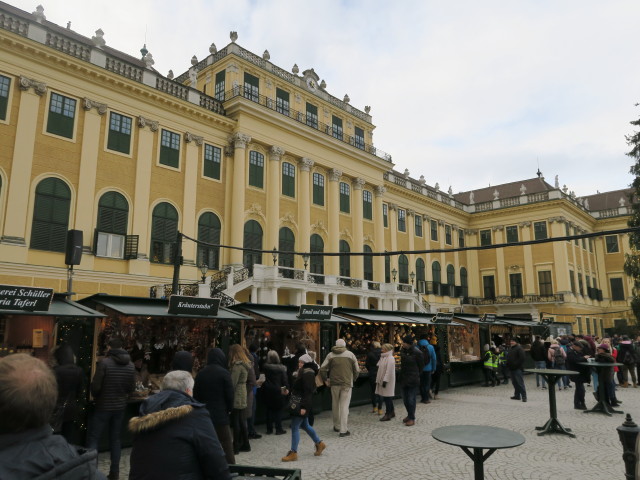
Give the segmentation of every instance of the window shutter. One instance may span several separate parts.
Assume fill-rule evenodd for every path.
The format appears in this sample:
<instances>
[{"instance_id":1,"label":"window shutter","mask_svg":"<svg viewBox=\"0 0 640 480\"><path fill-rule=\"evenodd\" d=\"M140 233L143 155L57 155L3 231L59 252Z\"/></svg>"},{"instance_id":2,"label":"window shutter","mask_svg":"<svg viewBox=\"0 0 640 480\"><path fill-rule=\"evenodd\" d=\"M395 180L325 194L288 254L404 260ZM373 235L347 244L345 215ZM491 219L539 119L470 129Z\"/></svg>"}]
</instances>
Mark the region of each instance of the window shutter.
<instances>
[{"instance_id":1,"label":"window shutter","mask_svg":"<svg viewBox=\"0 0 640 480\"><path fill-rule=\"evenodd\" d=\"M137 259L138 252L139 236L137 235L127 235L125 238L124 259L126 260Z\"/></svg>"},{"instance_id":2,"label":"window shutter","mask_svg":"<svg viewBox=\"0 0 640 480\"><path fill-rule=\"evenodd\" d=\"M98 239L98 228L94 229L94 233L92 249L94 255L98 254L97 253Z\"/></svg>"}]
</instances>

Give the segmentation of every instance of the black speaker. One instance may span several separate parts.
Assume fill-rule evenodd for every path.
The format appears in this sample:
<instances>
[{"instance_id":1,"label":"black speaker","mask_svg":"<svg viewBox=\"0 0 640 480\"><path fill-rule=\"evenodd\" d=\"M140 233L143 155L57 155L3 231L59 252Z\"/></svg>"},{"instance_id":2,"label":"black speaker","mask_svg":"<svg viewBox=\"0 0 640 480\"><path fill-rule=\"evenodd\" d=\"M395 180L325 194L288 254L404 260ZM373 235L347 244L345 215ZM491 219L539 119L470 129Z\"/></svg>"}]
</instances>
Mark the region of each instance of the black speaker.
<instances>
[{"instance_id":1,"label":"black speaker","mask_svg":"<svg viewBox=\"0 0 640 480\"><path fill-rule=\"evenodd\" d=\"M78 265L81 263L83 244L83 231L79 230L68 230L66 239L65 256L65 265Z\"/></svg>"}]
</instances>

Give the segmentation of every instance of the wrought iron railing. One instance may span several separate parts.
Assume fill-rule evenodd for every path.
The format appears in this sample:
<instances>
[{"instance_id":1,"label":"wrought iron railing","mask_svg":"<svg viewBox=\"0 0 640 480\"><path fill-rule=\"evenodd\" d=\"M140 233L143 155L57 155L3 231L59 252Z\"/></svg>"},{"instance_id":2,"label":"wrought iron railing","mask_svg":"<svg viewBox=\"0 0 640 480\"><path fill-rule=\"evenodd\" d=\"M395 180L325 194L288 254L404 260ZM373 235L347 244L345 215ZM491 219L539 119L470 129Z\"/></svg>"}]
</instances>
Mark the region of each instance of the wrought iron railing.
<instances>
[{"instance_id":1,"label":"wrought iron railing","mask_svg":"<svg viewBox=\"0 0 640 480\"><path fill-rule=\"evenodd\" d=\"M167 298L173 294L173 288L172 284L164 284L166 285L154 286L150 287L150 298ZM199 287L199 283L193 283L189 284L179 284L177 294L180 295L196 297L198 296Z\"/></svg>"},{"instance_id":2,"label":"wrought iron railing","mask_svg":"<svg viewBox=\"0 0 640 480\"><path fill-rule=\"evenodd\" d=\"M519 304L542 303L564 303L564 294L554 294L552 295L524 295L520 297L502 296L497 296L494 298L466 297L462 302L473 305L484 305L507 304Z\"/></svg>"}]
</instances>

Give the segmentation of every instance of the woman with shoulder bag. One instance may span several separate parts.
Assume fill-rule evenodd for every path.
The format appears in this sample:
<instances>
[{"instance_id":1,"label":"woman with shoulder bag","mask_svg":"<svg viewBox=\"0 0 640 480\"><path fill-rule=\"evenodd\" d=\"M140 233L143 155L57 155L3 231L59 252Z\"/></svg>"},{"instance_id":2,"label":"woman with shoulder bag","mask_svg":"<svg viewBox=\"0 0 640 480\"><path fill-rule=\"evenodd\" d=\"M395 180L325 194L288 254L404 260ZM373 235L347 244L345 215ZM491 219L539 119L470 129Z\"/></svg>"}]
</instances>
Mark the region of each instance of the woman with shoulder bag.
<instances>
[{"instance_id":1,"label":"woman with shoulder bag","mask_svg":"<svg viewBox=\"0 0 640 480\"><path fill-rule=\"evenodd\" d=\"M320 456L326 447L325 443L321 441L314 429L308 424L308 415L311 411L312 407L312 397L315 390L315 378L318 372L318 366L308 354L303 354L298 361L298 370L293 382L291 396L288 407L289 412L291 416L291 449L286 456L282 458L283 462L297 461L297 450L300 439L300 429L304 430L314 442L315 446L314 456Z\"/></svg>"}]
</instances>

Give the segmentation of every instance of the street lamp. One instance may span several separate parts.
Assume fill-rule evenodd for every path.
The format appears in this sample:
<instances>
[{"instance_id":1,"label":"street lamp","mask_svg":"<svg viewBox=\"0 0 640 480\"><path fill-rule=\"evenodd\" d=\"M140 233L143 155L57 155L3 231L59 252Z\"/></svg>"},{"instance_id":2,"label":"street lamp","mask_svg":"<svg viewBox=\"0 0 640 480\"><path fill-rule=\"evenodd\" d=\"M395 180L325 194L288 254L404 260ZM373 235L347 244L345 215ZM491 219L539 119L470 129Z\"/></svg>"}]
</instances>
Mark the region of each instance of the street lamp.
<instances>
[{"instance_id":1,"label":"street lamp","mask_svg":"<svg viewBox=\"0 0 640 480\"><path fill-rule=\"evenodd\" d=\"M199 269L201 273L201 278L203 285L205 282L206 278L206 274L208 271L208 265L205 263L204 263L199 266Z\"/></svg>"},{"instance_id":2,"label":"street lamp","mask_svg":"<svg viewBox=\"0 0 640 480\"><path fill-rule=\"evenodd\" d=\"M273 264L275 267L278 259L278 256L277 251L275 245L273 248L272 255L273 260Z\"/></svg>"},{"instance_id":3,"label":"street lamp","mask_svg":"<svg viewBox=\"0 0 640 480\"><path fill-rule=\"evenodd\" d=\"M397 274L398 273L396 268L393 268L391 272L393 279L394 284L396 282L396 278Z\"/></svg>"},{"instance_id":4,"label":"street lamp","mask_svg":"<svg viewBox=\"0 0 640 480\"><path fill-rule=\"evenodd\" d=\"M304 253L302 256L302 257L304 264L304 268L306 271L310 257L309 256L307 253Z\"/></svg>"},{"instance_id":5,"label":"street lamp","mask_svg":"<svg viewBox=\"0 0 640 480\"><path fill-rule=\"evenodd\" d=\"M409 276L410 276L410 280L412 285L413 286L416 274L412 271Z\"/></svg>"}]
</instances>

